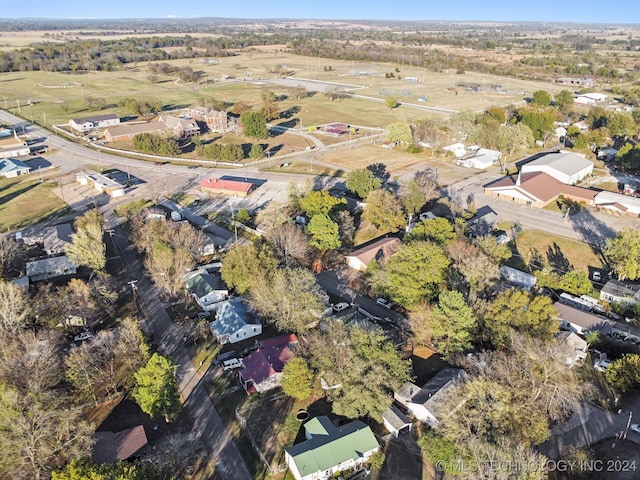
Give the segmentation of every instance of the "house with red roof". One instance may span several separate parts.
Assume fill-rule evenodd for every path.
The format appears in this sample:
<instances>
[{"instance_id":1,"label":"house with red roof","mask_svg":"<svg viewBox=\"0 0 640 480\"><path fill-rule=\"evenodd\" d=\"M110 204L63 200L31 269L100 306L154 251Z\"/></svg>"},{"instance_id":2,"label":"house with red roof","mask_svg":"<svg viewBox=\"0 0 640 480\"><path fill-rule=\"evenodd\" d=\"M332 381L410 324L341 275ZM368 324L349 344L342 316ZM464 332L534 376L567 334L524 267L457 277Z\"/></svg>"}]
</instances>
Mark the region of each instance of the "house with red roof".
<instances>
[{"instance_id":1,"label":"house with red roof","mask_svg":"<svg viewBox=\"0 0 640 480\"><path fill-rule=\"evenodd\" d=\"M257 350L243 359L244 368L239 373L239 378L243 387L248 394L255 392L261 393L280 386L280 382L284 366L293 356L293 350L297 343L297 337L294 333L282 335L269 339L260 342Z\"/></svg>"},{"instance_id":2,"label":"house with red roof","mask_svg":"<svg viewBox=\"0 0 640 480\"><path fill-rule=\"evenodd\" d=\"M213 194L219 194L236 196L247 197L256 188L256 184L250 182L222 179L216 179L210 178L202 181L200 185L201 190Z\"/></svg>"}]
</instances>

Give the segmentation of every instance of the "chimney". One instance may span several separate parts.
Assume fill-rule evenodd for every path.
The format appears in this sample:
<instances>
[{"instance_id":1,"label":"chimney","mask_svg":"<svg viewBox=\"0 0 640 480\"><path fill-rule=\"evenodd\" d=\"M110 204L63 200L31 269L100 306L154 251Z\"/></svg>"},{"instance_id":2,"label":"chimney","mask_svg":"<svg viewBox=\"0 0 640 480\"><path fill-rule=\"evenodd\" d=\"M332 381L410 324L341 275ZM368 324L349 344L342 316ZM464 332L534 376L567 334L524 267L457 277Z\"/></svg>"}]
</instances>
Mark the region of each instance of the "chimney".
<instances>
[{"instance_id":1,"label":"chimney","mask_svg":"<svg viewBox=\"0 0 640 480\"><path fill-rule=\"evenodd\" d=\"M521 184L521 174L519 170L518 172L518 176L515 184L516 186L520 186Z\"/></svg>"}]
</instances>

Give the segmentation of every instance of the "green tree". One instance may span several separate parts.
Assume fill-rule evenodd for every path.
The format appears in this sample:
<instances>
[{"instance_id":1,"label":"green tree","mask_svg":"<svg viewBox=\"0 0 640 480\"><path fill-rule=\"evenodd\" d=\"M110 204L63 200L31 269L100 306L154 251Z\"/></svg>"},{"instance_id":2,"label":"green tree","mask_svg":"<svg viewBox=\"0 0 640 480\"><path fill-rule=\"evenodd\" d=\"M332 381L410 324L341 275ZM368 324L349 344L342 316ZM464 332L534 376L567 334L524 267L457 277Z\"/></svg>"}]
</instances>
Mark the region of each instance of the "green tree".
<instances>
[{"instance_id":1,"label":"green tree","mask_svg":"<svg viewBox=\"0 0 640 480\"><path fill-rule=\"evenodd\" d=\"M411 214L415 214L421 210L425 203L425 197L422 188L414 181L410 179L402 189L401 196L402 203L406 211Z\"/></svg>"},{"instance_id":2,"label":"green tree","mask_svg":"<svg viewBox=\"0 0 640 480\"><path fill-rule=\"evenodd\" d=\"M431 323L432 337L436 344L440 353L447 357L454 353L460 352L470 347L473 339L473 334L477 327L477 322L472 310L467 304L462 294L457 291L442 291L438 298L438 303L433 309L431 315Z\"/></svg>"},{"instance_id":3,"label":"green tree","mask_svg":"<svg viewBox=\"0 0 640 480\"><path fill-rule=\"evenodd\" d=\"M262 159L265 155L264 149L263 149L262 145L261 145L257 143L252 145L249 155L250 158L257 159Z\"/></svg>"},{"instance_id":4,"label":"green tree","mask_svg":"<svg viewBox=\"0 0 640 480\"><path fill-rule=\"evenodd\" d=\"M554 102L556 106L560 111L565 112L574 104L574 100L572 92L567 90L563 90L559 92L554 96Z\"/></svg>"},{"instance_id":5,"label":"green tree","mask_svg":"<svg viewBox=\"0 0 640 480\"><path fill-rule=\"evenodd\" d=\"M546 91L542 90L538 90L533 93L531 103L534 105L541 107L548 107L551 103L551 95Z\"/></svg>"},{"instance_id":6,"label":"green tree","mask_svg":"<svg viewBox=\"0 0 640 480\"><path fill-rule=\"evenodd\" d=\"M640 230L629 227L624 229L613 239L608 239L605 244L604 253L605 257L620 280L628 279L633 280L640 278Z\"/></svg>"},{"instance_id":7,"label":"green tree","mask_svg":"<svg viewBox=\"0 0 640 480\"><path fill-rule=\"evenodd\" d=\"M313 324L317 322L325 308L323 301L323 295L313 273L303 268L294 268L290 269L278 269L270 276L266 282L255 282L250 288L250 305L268 321L274 324L281 331L294 331L298 333L304 333L310 329Z\"/></svg>"},{"instance_id":8,"label":"green tree","mask_svg":"<svg viewBox=\"0 0 640 480\"><path fill-rule=\"evenodd\" d=\"M545 133L552 131L554 126L555 114L551 111L547 109L539 110L529 108L527 109L522 109L520 113L520 121L525 125L529 127L533 133L535 140L541 140L544 136Z\"/></svg>"},{"instance_id":9,"label":"green tree","mask_svg":"<svg viewBox=\"0 0 640 480\"><path fill-rule=\"evenodd\" d=\"M249 137L260 139L264 139L268 137L267 120L265 116L262 112L254 111L246 111L240 114L240 119L244 128L244 133Z\"/></svg>"},{"instance_id":10,"label":"green tree","mask_svg":"<svg viewBox=\"0 0 640 480\"><path fill-rule=\"evenodd\" d=\"M541 340L549 340L554 332L557 331L557 312L550 298L545 296L532 294L523 290L512 289L498 294L487 306L483 316L483 326L486 332L485 337L488 342L498 348L509 345L509 338L512 330L516 330L520 333Z\"/></svg>"},{"instance_id":11,"label":"green tree","mask_svg":"<svg viewBox=\"0 0 640 480\"><path fill-rule=\"evenodd\" d=\"M278 263L271 250L266 245L260 245L251 244L247 245L239 245L230 250L224 255L221 270L221 275L227 286L234 289L240 295L245 294L252 285L265 280L268 276L276 270Z\"/></svg>"},{"instance_id":12,"label":"green tree","mask_svg":"<svg viewBox=\"0 0 640 480\"><path fill-rule=\"evenodd\" d=\"M384 189L378 189L370 192L365 199L366 206L363 212L362 217L364 220L374 225L379 229L386 232L395 232L402 228L405 224L405 219L401 203L397 197L389 191Z\"/></svg>"},{"instance_id":13,"label":"green tree","mask_svg":"<svg viewBox=\"0 0 640 480\"><path fill-rule=\"evenodd\" d=\"M363 168L361 169L353 170L346 175L345 184L348 190L354 193L363 199L367 197L371 191L381 188L382 182L379 178L375 177L374 173L369 168Z\"/></svg>"},{"instance_id":14,"label":"green tree","mask_svg":"<svg viewBox=\"0 0 640 480\"><path fill-rule=\"evenodd\" d=\"M371 275L370 282L375 291L387 295L397 303L406 308L411 308L422 301L429 301L437 297L440 285L443 281L449 262L442 247L432 242L418 241L399 247L397 253L393 256L379 269L374 270Z\"/></svg>"},{"instance_id":15,"label":"green tree","mask_svg":"<svg viewBox=\"0 0 640 480\"><path fill-rule=\"evenodd\" d=\"M106 262L106 246L103 241L103 225L104 221L102 215L96 210L90 210L84 215L75 221L76 233L71 235L71 243L67 245L66 252L70 260L80 265L86 266L99 273L103 272Z\"/></svg>"},{"instance_id":16,"label":"green tree","mask_svg":"<svg viewBox=\"0 0 640 480\"><path fill-rule=\"evenodd\" d=\"M617 360L611 363L605 372L605 378L610 384L621 392L625 392L638 389L640 386L640 355L627 353Z\"/></svg>"},{"instance_id":17,"label":"green tree","mask_svg":"<svg viewBox=\"0 0 640 480\"><path fill-rule=\"evenodd\" d=\"M303 358L297 357L292 359L284 366L281 381L281 385L284 393L289 396L297 400L303 400L308 398L312 394L313 378L313 374L306 362Z\"/></svg>"},{"instance_id":18,"label":"green tree","mask_svg":"<svg viewBox=\"0 0 640 480\"><path fill-rule=\"evenodd\" d=\"M333 196L328 192L324 190L313 190L300 199L300 206L307 217L312 218L316 215L329 215L340 206L346 206L347 201L343 198L340 199Z\"/></svg>"},{"instance_id":19,"label":"green tree","mask_svg":"<svg viewBox=\"0 0 640 480\"><path fill-rule=\"evenodd\" d=\"M413 142L413 137L411 127L409 123L404 121L398 121L390 124L386 126L387 136L387 141L392 142L399 144L409 144Z\"/></svg>"},{"instance_id":20,"label":"green tree","mask_svg":"<svg viewBox=\"0 0 640 480\"><path fill-rule=\"evenodd\" d=\"M396 97L390 96L386 97L385 98L385 105L388 109L392 109L397 107L398 106L398 102Z\"/></svg>"},{"instance_id":21,"label":"green tree","mask_svg":"<svg viewBox=\"0 0 640 480\"><path fill-rule=\"evenodd\" d=\"M339 225L331 219L328 215L323 214L319 214L312 217L309 223L305 229L305 232L311 236L310 245L314 246L320 250L325 251L340 248L341 244L339 230Z\"/></svg>"},{"instance_id":22,"label":"green tree","mask_svg":"<svg viewBox=\"0 0 640 480\"><path fill-rule=\"evenodd\" d=\"M413 181L422 189L425 203L438 197L439 195L438 191L439 187L437 179L437 170L431 167L427 167L414 173Z\"/></svg>"},{"instance_id":23,"label":"green tree","mask_svg":"<svg viewBox=\"0 0 640 480\"><path fill-rule=\"evenodd\" d=\"M182 408L178 384L175 377L176 366L170 359L155 352L145 366L139 369L135 374L136 383L131 395L142 410L153 418L163 415L168 422L176 419Z\"/></svg>"},{"instance_id":24,"label":"green tree","mask_svg":"<svg viewBox=\"0 0 640 480\"><path fill-rule=\"evenodd\" d=\"M251 220L251 215L246 209L242 208L240 209L239 209L236 215L236 220L242 224L246 224L250 222Z\"/></svg>"},{"instance_id":25,"label":"green tree","mask_svg":"<svg viewBox=\"0 0 640 480\"><path fill-rule=\"evenodd\" d=\"M427 219L418 223L407 237L407 242L416 241L431 241L444 246L455 239L456 235L450 222L446 218L438 217L434 219Z\"/></svg>"},{"instance_id":26,"label":"green tree","mask_svg":"<svg viewBox=\"0 0 640 480\"><path fill-rule=\"evenodd\" d=\"M351 418L357 418L367 416L380 421L383 413L393 402L393 392L410 379L410 362L403 360L398 350L381 330L366 331L356 326L347 327L337 322L331 322L327 329L315 331L308 336L308 351L310 363L326 383L336 388L326 391L327 398L332 402L332 412Z\"/></svg>"},{"instance_id":27,"label":"green tree","mask_svg":"<svg viewBox=\"0 0 640 480\"><path fill-rule=\"evenodd\" d=\"M501 264L512 257L512 252L508 245L499 243L494 235L485 235L485 236L477 237L474 242L482 251L486 255L496 264Z\"/></svg>"},{"instance_id":28,"label":"green tree","mask_svg":"<svg viewBox=\"0 0 640 480\"><path fill-rule=\"evenodd\" d=\"M152 465L146 462L138 464L134 464L124 461L117 461L113 463L96 464L94 460L87 458L82 459L74 459L61 470L52 472L51 480L150 480L159 478L159 472L155 471Z\"/></svg>"},{"instance_id":29,"label":"green tree","mask_svg":"<svg viewBox=\"0 0 640 480\"><path fill-rule=\"evenodd\" d=\"M500 150L510 154L522 152L534 145L535 140L533 132L528 126L522 123L518 123L514 125L501 125L498 130L497 135L497 148Z\"/></svg>"},{"instance_id":30,"label":"green tree","mask_svg":"<svg viewBox=\"0 0 640 480\"><path fill-rule=\"evenodd\" d=\"M638 126L631 114L624 112L611 112L608 117L608 121L607 126L612 137L635 137L638 133Z\"/></svg>"},{"instance_id":31,"label":"green tree","mask_svg":"<svg viewBox=\"0 0 640 480\"><path fill-rule=\"evenodd\" d=\"M491 119L495 121L499 124L503 124L507 121L506 113L505 109L501 107L490 107L485 113L485 118Z\"/></svg>"}]
</instances>

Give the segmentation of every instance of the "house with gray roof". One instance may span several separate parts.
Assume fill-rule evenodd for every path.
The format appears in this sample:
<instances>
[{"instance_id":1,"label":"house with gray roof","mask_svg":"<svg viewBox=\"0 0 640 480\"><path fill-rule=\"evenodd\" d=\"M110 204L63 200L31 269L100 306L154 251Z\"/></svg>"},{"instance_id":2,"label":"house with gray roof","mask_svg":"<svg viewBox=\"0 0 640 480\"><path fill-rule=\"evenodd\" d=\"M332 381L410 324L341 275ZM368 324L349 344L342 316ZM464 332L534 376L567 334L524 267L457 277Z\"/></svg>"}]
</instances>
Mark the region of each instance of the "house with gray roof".
<instances>
[{"instance_id":1,"label":"house with gray roof","mask_svg":"<svg viewBox=\"0 0 640 480\"><path fill-rule=\"evenodd\" d=\"M541 154L537 154L533 160L519 162L521 174L540 172L545 173L565 184L569 185L573 185L588 176L592 174L594 163L582 156L575 153L560 151Z\"/></svg>"},{"instance_id":2,"label":"house with gray roof","mask_svg":"<svg viewBox=\"0 0 640 480\"><path fill-rule=\"evenodd\" d=\"M601 211L608 213L619 215L628 215L636 217L640 214L640 198L607 191L601 191L595 196L594 201L596 208Z\"/></svg>"},{"instance_id":3,"label":"house with gray roof","mask_svg":"<svg viewBox=\"0 0 640 480\"><path fill-rule=\"evenodd\" d=\"M235 343L262 334L262 321L250 310L247 305L239 299L230 299L216 304L215 313L215 320L209 324L211 330L215 338L220 344L231 343Z\"/></svg>"},{"instance_id":4,"label":"house with gray roof","mask_svg":"<svg viewBox=\"0 0 640 480\"><path fill-rule=\"evenodd\" d=\"M394 399L410 413L422 422L434 428L438 427L442 419L449 413L446 408L446 397L448 391L464 378L464 370L448 367L442 369L431 379L421 387L419 387L411 382L407 382L394 393Z\"/></svg>"},{"instance_id":5,"label":"house with gray roof","mask_svg":"<svg viewBox=\"0 0 640 480\"><path fill-rule=\"evenodd\" d=\"M509 283L520 288L528 290L532 289L537 283L537 278L533 275L511 267L504 265L499 268L502 279L503 278Z\"/></svg>"},{"instance_id":6,"label":"house with gray roof","mask_svg":"<svg viewBox=\"0 0 640 480\"><path fill-rule=\"evenodd\" d=\"M397 438L402 431L411 431L412 424L409 418L394 405L392 405L383 412L382 416L384 425L387 430Z\"/></svg>"},{"instance_id":7,"label":"house with gray roof","mask_svg":"<svg viewBox=\"0 0 640 480\"><path fill-rule=\"evenodd\" d=\"M600 316L571 306L557 301L554 306L558 312L559 328L574 332L580 335L585 335L591 331L600 330L603 334L611 330L612 326L611 322L605 318Z\"/></svg>"},{"instance_id":8,"label":"house with gray roof","mask_svg":"<svg viewBox=\"0 0 640 480\"><path fill-rule=\"evenodd\" d=\"M370 427L357 419L345 425L336 428L327 416L319 416L310 420L304 425L306 440L285 449L285 460L290 471L296 480L324 480L332 477L335 473L354 468L361 468L368 459L379 450L379 445Z\"/></svg>"},{"instance_id":9,"label":"house with gray roof","mask_svg":"<svg viewBox=\"0 0 640 480\"><path fill-rule=\"evenodd\" d=\"M29 262L26 263L26 274L32 282L40 281L63 276L76 274L78 266L65 255L62 256L50 258Z\"/></svg>"},{"instance_id":10,"label":"house with gray roof","mask_svg":"<svg viewBox=\"0 0 640 480\"><path fill-rule=\"evenodd\" d=\"M69 126L74 130L80 132L86 132L98 128L102 128L114 126L120 124L120 117L115 114L105 114L101 115L71 119L69 122Z\"/></svg>"},{"instance_id":11,"label":"house with gray roof","mask_svg":"<svg viewBox=\"0 0 640 480\"><path fill-rule=\"evenodd\" d=\"M640 285L633 284L615 279L609 279L600 292L600 299L612 303L617 303L617 304L630 306L640 302Z\"/></svg>"},{"instance_id":12,"label":"house with gray roof","mask_svg":"<svg viewBox=\"0 0 640 480\"><path fill-rule=\"evenodd\" d=\"M0 175L6 178L12 178L31 173L31 168L27 164L19 160L12 158L5 158L0 160Z\"/></svg>"},{"instance_id":13,"label":"house with gray roof","mask_svg":"<svg viewBox=\"0 0 640 480\"><path fill-rule=\"evenodd\" d=\"M227 299L229 293L220 275L211 274L204 270L197 270L188 274L186 281L186 288L188 295L192 296L196 302L203 310L208 311L214 310L216 304Z\"/></svg>"},{"instance_id":14,"label":"house with gray roof","mask_svg":"<svg viewBox=\"0 0 640 480\"><path fill-rule=\"evenodd\" d=\"M15 237L17 241L21 241L26 246L40 245L48 255L54 256L64 253L66 246L71 243L72 227L71 223L65 223L53 226L46 226L38 225L26 228L16 232Z\"/></svg>"}]
</instances>

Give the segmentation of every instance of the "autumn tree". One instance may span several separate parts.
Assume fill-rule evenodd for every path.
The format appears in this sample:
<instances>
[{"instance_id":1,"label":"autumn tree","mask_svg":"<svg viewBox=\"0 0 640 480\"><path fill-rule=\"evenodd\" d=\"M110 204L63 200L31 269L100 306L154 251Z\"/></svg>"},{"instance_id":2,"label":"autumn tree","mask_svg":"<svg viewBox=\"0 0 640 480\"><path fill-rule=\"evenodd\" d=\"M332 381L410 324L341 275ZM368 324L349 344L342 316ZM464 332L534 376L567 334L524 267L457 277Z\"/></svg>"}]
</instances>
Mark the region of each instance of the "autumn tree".
<instances>
[{"instance_id":1,"label":"autumn tree","mask_svg":"<svg viewBox=\"0 0 640 480\"><path fill-rule=\"evenodd\" d=\"M480 248L485 255L495 264L500 264L512 257L512 253L508 245L504 244L498 242L495 236L491 235L486 235L484 236L476 237L474 240L474 244Z\"/></svg>"},{"instance_id":2,"label":"autumn tree","mask_svg":"<svg viewBox=\"0 0 640 480\"><path fill-rule=\"evenodd\" d=\"M405 220L402 206L398 198L394 194L387 190L383 189L378 189L370 192L365 199L366 206L361 217L368 222L374 225L379 229L386 232L395 232L401 229L405 224Z\"/></svg>"},{"instance_id":3,"label":"autumn tree","mask_svg":"<svg viewBox=\"0 0 640 480\"><path fill-rule=\"evenodd\" d=\"M294 331L301 334L307 331L317 322L325 308L323 301L323 294L312 272L302 268L293 268L291 269L278 269L264 281L254 282L250 289L250 305L268 321L275 324L279 331Z\"/></svg>"},{"instance_id":4,"label":"autumn tree","mask_svg":"<svg viewBox=\"0 0 640 480\"><path fill-rule=\"evenodd\" d=\"M400 305L406 308L411 308L421 301L429 301L437 297L440 285L443 281L449 262L442 247L432 242L417 241L410 244L400 246L396 254L389 259L381 268L373 271L370 278L370 283L375 291L388 296Z\"/></svg>"},{"instance_id":5,"label":"autumn tree","mask_svg":"<svg viewBox=\"0 0 640 480\"><path fill-rule=\"evenodd\" d=\"M339 210L335 216L335 220L338 224L339 230L339 236L342 246L349 246L353 245L354 236L356 231L354 217L346 210Z\"/></svg>"},{"instance_id":6,"label":"autumn tree","mask_svg":"<svg viewBox=\"0 0 640 480\"><path fill-rule=\"evenodd\" d=\"M396 97L392 96L387 96L389 97L385 97L385 106L389 109L393 109L397 107L398 105L398 101Z\"/></svg>"},{"instance_id":7,"label":"autumn tree","mask_svg":"<svg viewBox=\"0 0 640 480\"><path fill-rule=\"evenodd\" d=\"M399 352L381 330L366 331L356 326L347 327L337 322L332 322L325 331L318 330L308 335L308 354L310 363L326 383L334 388L325 392L332 405L333 413L351 418L357 418L367 416L380 421L382 414L393 402L393 392L410 379L410 363L402 358Z\"/></svg>"},{"instance_id":8,"label":"autumn tree","mask_svg":"<svg viewBox=\"0 0 640 480\"><path fill-rule=\"evenodd\" d=\"M531 103L534 105L541 107L548 107L551 103L551 95L547 91L541 90L533 92Z\"/></svg>"},{"instance_id":9,"label":"autumn tree","mask_svg":"<svg viewBox=\"0 0 640 480\"><path fill-rule=\"evenodd\" d=\"M424 202L426 203L439 196L438 190L439 188L437 176L437 171L435 168L427 167L414 173L413 181L421 188L424 198Z\"/></svg>"},{"instance_id":10,"label":"autumn tree","mask_svg":"<svg viewBox=\"0 0 640 480\"><path fill-rule=\"evenodd\" d=\"M550 298L545 296L533 294L519 289L511 289L500 293L488 304L483 315L483 325L486 341L496 347L503 347L508 345L510 335L512 330L516 330L520 333L543 341L549 340L558 327L557 319L557 312Z\"/></svg>"},{"instance_id":11,"label":"autumn tree","mask_svg":"<svg viewBox=\"0 0 640 480\"><path fill-rule=\"evenodd\" d=\"M470 347L477 324L476 319L472 310L469 306L460 292L456 291L442 291L438 298L438 302L433 308L430 321L432 337L440 353L447 357L454 353L460 352Z\"/></svg>"},{"instance_id":12,"label":"autumn tree","mask_svg":"<svg viewBox=\"0 0 640 480\"><path fill-rule=\"evenodd\" d=\"M640 230L629 227L624 229L613 239L607 239L604 250L604 254L612 269L618 276L621 281L626 279L633 280L640 278Z\"/></svg>"},{"instance_id":13,"label":"autumn tree","mask_svg":"<svg viewBox=\"0 0 640 480\"><path fill-rule=\"evenodd\" d=\"M17 242L15 241L7 235L0 235L0 279L7 278L7 275L12 268L16 259L19 257L19 250Z\"/></svg>"},{"instance_id":14,"label":"autumn tree","mask_svg":"<svg viewBox=\"0 0 640 480\"><path fill-rule=\"evenodd\" d=\"M386 126L385 130L387 131L387 141L392 142L399 144L408 144L412 143L413 139L412 131L411 126L408 122L404 121L399 121L390 124Z\"/></svg>"},{"instance_id":15,"label":"autumn tree","mask_svg":"<svg viewBox=\"0 0 640 480\"><path fill-rule=\"evenodd\" d=\"M69 259L77 264L86 266L98 273L102 273L106 264L106 246L103 240L103 225L104 221L102 215L96 210L90 210L84 215L75 220L75 226L76 232L71 235L71 243L66 246L66 252Z\"/></svg>"},{"instance_id":16,"label":"autumn tree","mask_svg":"<svg viewBox=\"0 0 640 480\"><path fill-rule=\"evenodd\" d=\"M451 242L447 246L447 252L455 268L462 276L468 287L474 292L481 292L491 285L500 275L498 266L479 248L465 239L461 239ZM454 284L449 286L454 289Z\"/></svg>"},{"instance_id":17,"label":"autumn tree","mask_svg":"<svg viewBox=\"0 0 640 480\"><path fill-rule=\"evenodd\" d=\"M408 214L417 214L425 204L425 198L421 187L414 181L410 179L402 188L400 197L405 210Z\"/></svg>"},{"instance_id":18,"label":"autumn tree","mask_svg":"<svg viewBox=\"0 0 640 480\"><path fill-rule=\"evenodd\" d=\"M374 174L369 168L355 169L348 173L345 180L345 184L348 190L354 193L363 199L367 197L369 193L377 189L382 185L382 181L374 175Z\"/></svg>"},{"instance_id":19,"label":"autumn tree","mask_svg":"<svg viewBox=\"0 0 640 480\"><path fill-rule=\"evenodd\" d=\"M146 365L138 370L135 374L136 383L131 395L142 410L153 418L163 415L168 422L176 419L181 409L179 388L175 376L176 367L170 358L155 353L149 360Z\"/></svg>"},{"instance_id":20,"label":"autumn tree","mask_svg":"<svg viewBox=\"0 0 640 480\"><path fill-rule=\"evenodd\" d=\"M328 192L324 190L313 190L300 199L300 206L309 219L318 214L326 215L330 214L339 208L346 206L346 200L343 198L338 198L333 196Z\"/></svg>"},{"instance_id":21,"label":"autumn tree","mask_svg":"<svg viewBox=\"0 0 640 480\"><path fill-rule=\"evenodd\" d=\"M612 112L609 114L607 126L612 137L635 137L638 133L638 126L630 113L624 112Z\"/></svg>"},{"instance_id":22,"label":"autumn tree","mask_svg":"<svg viewBox=\"0 0 640 480\"><path fill-rule=\"evenodd\" d=\"M158 473L148 462L140 463L133 463L126 461L117 461L113 463L105 463L98 465L92 458L85 458L79 459L75 458L60 470L51 472L51 480L85 480L89 479L94 480L148 480L152 478L159 478Z\"/></svg>"},{"instance_id":23,"label":"autumn tree","mask_svg":"<svg viewBox=\"0 0 640 480\"><path fill-rule=\"evenodd\" d=\"M573 93L568 90L562 90L554 95L554 104L560 111L565 112L574 104L574 100Z\"/></svg>"},{"instance_id":24,"label":"autumn tree","mask_svg":"<svg viewBox=\"0 0 640 480\"><path fill-rule=\"evenodd\" d=\"M271 274L277 268L278 262L270 248L268 246L260 244L249 244L247 245L239 245L230 250L224 255L221 270L221 275L227 286L234 289L240 295L246 293L252 285Z\"/></svg>"},{"instance_id":25,"label":"autumn tree","mask_svg":"<svg viewBox=\"0 0 640 480\"><path fill-rule=\"evenodd\" d=\"M309 368L307 363L302 357L297 357L290 360L284 367L282 372L281 385L284 393L289 396L297 400L303 400L309 397L312 393L313 379L313 373Z\"/></svg>"}]
</instances>

